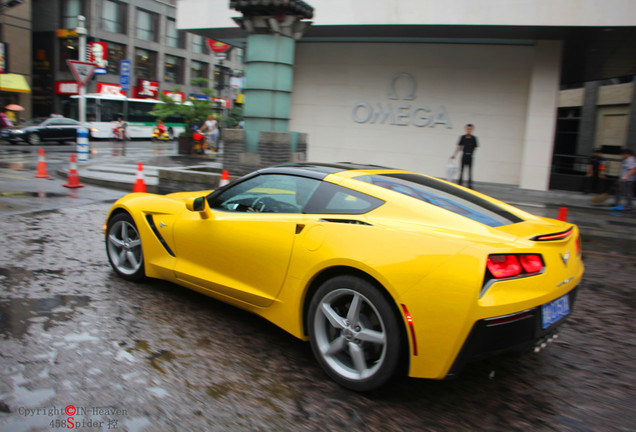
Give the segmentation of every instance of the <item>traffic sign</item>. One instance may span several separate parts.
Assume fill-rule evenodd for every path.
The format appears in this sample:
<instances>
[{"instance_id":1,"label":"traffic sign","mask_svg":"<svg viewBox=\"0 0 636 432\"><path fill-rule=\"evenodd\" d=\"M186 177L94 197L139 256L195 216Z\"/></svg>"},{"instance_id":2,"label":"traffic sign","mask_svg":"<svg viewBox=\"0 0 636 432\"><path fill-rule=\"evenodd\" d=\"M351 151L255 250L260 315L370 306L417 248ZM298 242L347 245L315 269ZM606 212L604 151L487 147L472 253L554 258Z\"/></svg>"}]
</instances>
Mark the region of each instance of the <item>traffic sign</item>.
<instances>
[{"instance_id":1,"label":"traffic sign","mask_svg":"<svg viewBox=\"0 0 636 432\"><path fill-rule=\"evenodd\" d=\"M121 89L126 92L130 89L130 82L131 64L130 60L122 60L120 63L120 81Z\"/></svg>"},{"instance_id":2,"label":"traffic sign","mask_svg":"<svg viewBox=\"0 0 636 432\"><path fill-rule=\"evenodd\" d=\"M71 60L67 60L67 63L77 82L79 86L85 85L90 78L97 67L97 65L93 63Z\"/></svg>"}]
</instances>

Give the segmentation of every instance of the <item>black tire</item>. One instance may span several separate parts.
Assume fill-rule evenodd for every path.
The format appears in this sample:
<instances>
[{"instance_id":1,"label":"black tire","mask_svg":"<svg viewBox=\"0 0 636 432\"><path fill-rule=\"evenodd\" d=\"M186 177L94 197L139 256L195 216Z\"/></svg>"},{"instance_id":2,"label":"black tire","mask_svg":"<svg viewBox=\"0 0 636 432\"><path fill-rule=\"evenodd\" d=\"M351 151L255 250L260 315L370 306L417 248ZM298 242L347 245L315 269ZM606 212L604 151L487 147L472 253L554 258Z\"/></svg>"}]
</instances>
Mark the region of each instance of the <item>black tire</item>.
<instances>
[{"instance_id":1,"label":"black tire","mask_svg":"<svg viewBox=\"0 0 636 432\"><path fill-rule=\"evenodd\" d=\"M26 138L28 138L26 140L29 145L39 145L41 144L41 140L39 135L36 133L29 133Z\"/></svg>"},{"instance_id":2,"label":"black tire","mask_svg":"<svg viewBox=\"0 0 636 432\"><path fill-rule=\"evenodd\" d=\"M342 386L355 391L365 392L379 389L404 374L405 361L404 354L406 348L403 327L399 318L390 303L375 285L361 278L350 275L341 275L328 280L321 285L312 298L309 309L308 326L310 341L315 357L328 375ZM352 309L352 304L358 305Z\"/></svg>"},{"instance_id":3,"label":"black tire","mask_svg":"<svg viewBox=\"0 0 636 432\"><path fill-rule=\"evenodd\" d=\"M139 281L145 278L144 261L143 252L140 235L135 223L131 216L127 213L119 213L112 217L108 222L105 239L106 249L109 261L116 273L121 277L127 280L134 281Z\"/></svg>"}]
</instances>

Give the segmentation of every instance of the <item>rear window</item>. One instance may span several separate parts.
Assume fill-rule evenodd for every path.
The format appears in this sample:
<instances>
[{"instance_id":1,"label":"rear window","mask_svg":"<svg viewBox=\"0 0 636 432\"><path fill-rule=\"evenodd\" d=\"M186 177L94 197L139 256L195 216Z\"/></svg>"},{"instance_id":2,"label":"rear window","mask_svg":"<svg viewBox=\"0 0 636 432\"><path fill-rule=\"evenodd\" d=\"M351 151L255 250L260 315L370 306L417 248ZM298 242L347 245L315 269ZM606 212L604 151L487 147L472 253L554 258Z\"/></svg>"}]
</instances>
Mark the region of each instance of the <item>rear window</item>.
<instances>
[{"instance_id":1,"label":"rear window","mask_svg":"<svg viewBox=\"0 0 636 432\"><path fill-rule=\"evenodd\" d=\"M491 227L496 227L521 222L522 219L500 207L471 193L430 177L414 174L398 173L400 174L367 175L358 177L354 179L385 188L458 214Z\"/></svg>"}]
</instances>

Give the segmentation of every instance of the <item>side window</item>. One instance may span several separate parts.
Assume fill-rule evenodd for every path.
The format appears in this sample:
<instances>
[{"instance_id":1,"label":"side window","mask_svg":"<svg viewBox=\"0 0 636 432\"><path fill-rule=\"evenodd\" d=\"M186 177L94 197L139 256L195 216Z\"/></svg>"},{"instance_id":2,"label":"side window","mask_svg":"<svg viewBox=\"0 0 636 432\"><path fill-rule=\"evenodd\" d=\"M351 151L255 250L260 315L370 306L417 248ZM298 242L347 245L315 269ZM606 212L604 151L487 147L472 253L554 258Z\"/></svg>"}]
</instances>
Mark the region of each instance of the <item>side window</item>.
<instances>
[{"instance_id":1,"label":"side window","mask_svg":"<svg viewBox=\"0 0 636 432\"><path fill-rule=\"evenodd\" d=\"M290 175L272 174L266 174L254 177L240 183L224 191L220 195L212 197L210 207L217 210L233 212L287 213L302 213L305 205L321 182L319 180Z\"/></svg>"},{"instance_id":2,"label":"side window","mask_svg":"<svg viewBox=\"0 0 636 432\"><path fill-rule=\"evenodd\" d=\"M384 201L368 195L340 186L326 182L322 182L320 186L306 207L304 213L325 214L364 214L384 204Z\"/></svg>"}]
</instances>

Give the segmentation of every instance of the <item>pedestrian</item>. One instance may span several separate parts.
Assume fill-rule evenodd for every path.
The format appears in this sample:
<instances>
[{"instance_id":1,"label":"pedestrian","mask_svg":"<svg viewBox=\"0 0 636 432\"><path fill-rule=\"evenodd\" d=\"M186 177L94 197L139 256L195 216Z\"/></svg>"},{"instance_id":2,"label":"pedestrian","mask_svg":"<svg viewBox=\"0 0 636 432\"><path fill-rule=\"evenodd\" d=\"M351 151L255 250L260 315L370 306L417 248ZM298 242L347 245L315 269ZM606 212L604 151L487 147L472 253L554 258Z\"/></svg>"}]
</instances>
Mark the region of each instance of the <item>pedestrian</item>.
<instances>
[{"instance_id":1,"label":"pedestrian","mask_svg":"<svg viewBox=\"0 0 636 432\"><path fill-rule=\"evenodd\" d=\"M5 112L6 117L11 121L11 124L12 126L17 124L17 117L14 111L7 109Z\"/></svg>"},{"instance_id":2,"label":"pedestrian","mask_svg":"<svg viewBox=\"0 0 636 432\"><path fill-rule=\"evenodd\" d=\"M583 193L591 193L589 192L599 193L603 191L603 186L605 178L606 163L602 155L600 148L595 148L592 155L588 161L587 170L584 180Z\"/></svg>"},{"instance_id":3,"label":"pedestrian","mask_svg":"<svg viewBox=\"0 0 636 432\"><path fill-rule=\"evenodd\" d=\"M14 126L14 124L11 120L4 112L0 112L0 129L7 128L5 127L10 127Z\"/></svg>"},{"instance_id":4,"label":"pedestrian","mask_svg":"<svg viewBox=\"0 0 636 432\"><path fill-rule=\"evenodd\" d=\"M467 124L465 127L466 134L461 136L456 149L450 159L454 159L457 154L462 150L462 155L459 180L457 184L462 185L463 182L464 168L467 168L468 174L468 187L472 189L472 171L473 155L478 145L477 138L472 133L474 129L473 124Z\"/></svg>"},{"instance_id":5,"label":"pedestrian","mask_svg":"<svg viewBox=\"0 0 636 432\"><path fill-rule=\"evenodd\" d=\"M114 134L116 139L122 140L122 141L126 139L126 132L127 124L120 116L114 128Z\"/></svg>"},{"instance_id":6,"label":"pedestrian","mask_svg":"<svg viewBox=\"0 0 636 432\"><path fill-rule=\"evenodd\" d=\"M200 133L205 133L207 136L207 145L212 149L216 150L216 146L219 134L218 126L218 122L215 118L214 114L209 114L206 121L205 121L203 126L197 131Z\"/></svg>"},{"instance_id":7,"label":"pedestrian","mask_svg":"<svg viewBox=\"0 0 636 432\"><path fill-rule=\"evenodd\" d=\"M636 180L636 159L632 150L625 148L621 151L621 156L623 160L622 164L621 173L618 180L618 185L615 197L614 206L610 208L613 210L633 210L633 205L632 205L634 190L634 183ZM620 204L623 198L625 202L625 205Z\"/></svg>"}]
</instances>

